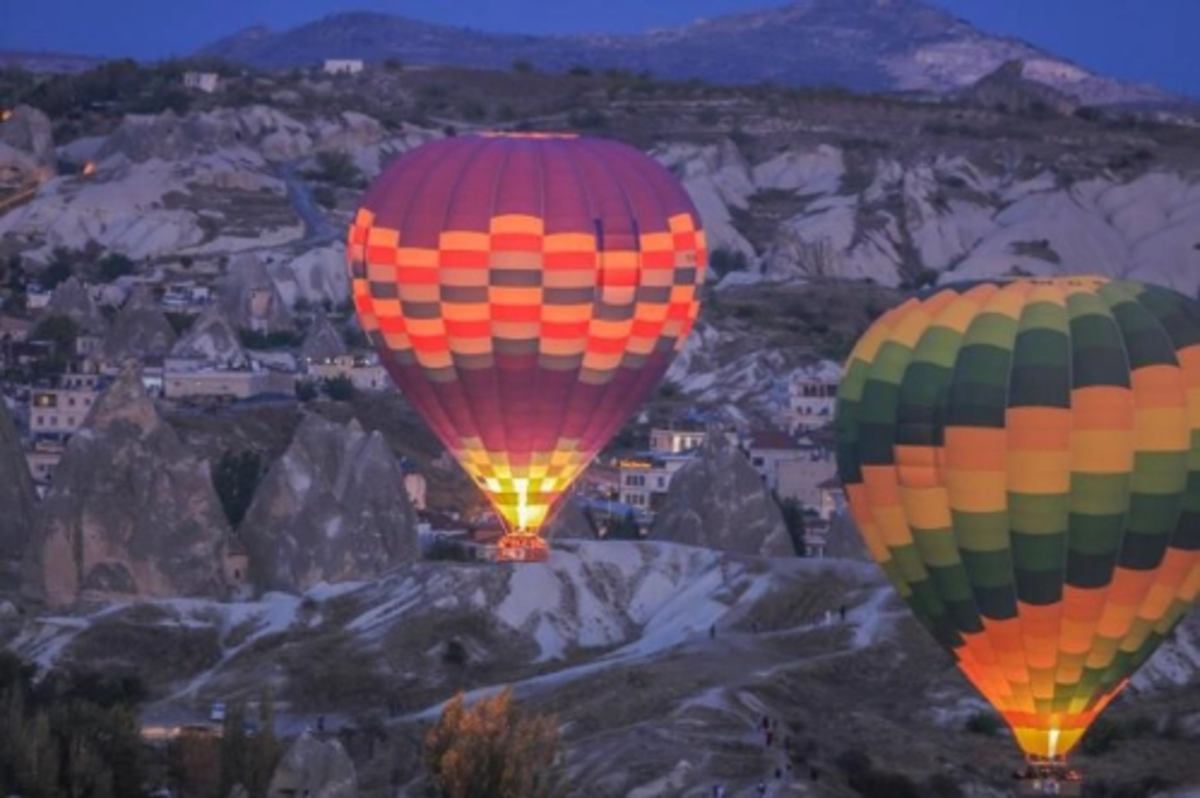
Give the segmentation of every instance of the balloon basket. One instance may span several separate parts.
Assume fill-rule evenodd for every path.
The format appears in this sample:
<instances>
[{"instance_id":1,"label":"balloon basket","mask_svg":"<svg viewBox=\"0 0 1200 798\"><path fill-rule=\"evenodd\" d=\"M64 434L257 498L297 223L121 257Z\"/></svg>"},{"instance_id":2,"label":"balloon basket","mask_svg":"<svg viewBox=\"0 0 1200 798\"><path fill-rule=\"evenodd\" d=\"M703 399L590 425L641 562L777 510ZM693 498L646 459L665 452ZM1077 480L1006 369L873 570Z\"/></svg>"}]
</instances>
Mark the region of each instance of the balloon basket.
<instances>
[{"instance_id":1,"label":"balloon basket","mask_svg":"<svg viewBox=\"0 0 1200 798\"><path fill-rule=\"evenodd\" d=\"M535 535L506 534L497 542L497 560L503 562L530 563L548 561L549 551L545 541Z\"/></svg>"},{"instance_id":2,"label":"balloon basket","mask_svg":"<svg viewBox=\"0 0 1200 798\"><path fill-rule=\"evenodd\" d=\"M1014 774L1017 787L1015 795L1019 797L1052 795L1059 796L1083 796L1084 777L1077 769L1069 767L1066 762L1060 759L1046 759L1035 757L1028 757L1025 769Z\"/></svg>"}]
</instances>

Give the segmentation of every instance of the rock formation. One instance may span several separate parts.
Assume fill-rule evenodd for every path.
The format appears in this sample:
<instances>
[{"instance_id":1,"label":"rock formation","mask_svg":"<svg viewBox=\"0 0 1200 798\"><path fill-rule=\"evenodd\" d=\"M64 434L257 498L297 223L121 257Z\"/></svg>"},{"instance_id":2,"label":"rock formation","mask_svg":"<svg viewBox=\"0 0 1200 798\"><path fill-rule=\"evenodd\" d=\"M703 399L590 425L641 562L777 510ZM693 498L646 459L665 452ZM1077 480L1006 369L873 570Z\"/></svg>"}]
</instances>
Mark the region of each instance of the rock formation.
<instances>
[{"instance_id":1,"label":"rock formation","mask_svg":"<svg viewBox=\"0 0 1200 798\"><path fill-rule=\"evenodd\" d=\"M1045 83L1031 79L1025 75L1025 61L1013 60L1004 64L992 73L985 76L962 92L964 99L983 107L1019 113L1045 113L1050 112L1068 115L1076 109L1079 103L1066 94Z\"/></svg>"},{"instance_id":2,"label":"rock formation","mask_svg":"<svg viewBox=\"0 0 1200 798\"><path fill-rule=\"evenodd\" d=\"M5 475L0 481L0 595L19 590L21 565L33 528L36 494L20 442L18 431L9 413L5 401L0 397L0 474Z\"/></svg>"},{"instance_id":3,"label":"rock formation","mask_svg":"<svg viewBox=\"0 0 1200 798\"><path fill-rule=\"evenodd\" d=\"M574 499L572 494L568 493L561 500L544 531L544 538L549 539L573 539L596 540L596 533L581 507Z\"/></svg>"},{"instance_id":4,"label":"rock formation","mask_svg":"<svg viewBox=\"0 0 1200 798\"><path fill-rule=\"evenodd\" d=\"M357 775L352 761L340 742L335 739L321 740L307 732L298 737L279 763L272 777L267 794L269 798L282 798L286 796L306 796L310 798L355 798L358 794Z\"/></svg>"},{"instance_id":5,"label":"rock formation","mask_svg":"<svg viewBox=\"0 0 1200 798\"><path fill-rule=\"evenodd\" d=\"M293 259L280 258L267 264L267 268L286 305L291 308L301 299L317 304L326 301L340 303L350 296L350 290L346 267L345 245L340 242L329 246L307 249Z\"/></svg>"},{"instance_id":6,"label":"rock formation","mask_svg":"<svg viewBox=\"0 0 1200 798\"><path fill-rule=\"evenodd\" d=\"M54 175L56 159L51 122L43 112L29 106L19 106L12 110L11 116L0 124L0 186L17 186L44 182Z\"/></svg>"},{"instance_id":7,"label":"rock formation","mask_svg":"<svg viewBox=\"0 0 1200 798\"><path fill-rule=\"evenodd\" d=\"M242 345L238 333L215 303L206 309L171 349L170 355L174 358L200 360L235 365L242 365L248 362L248 357Z\"/></svg>"},{"instance_id":8,"label":"rock formation","mask_svg":"<svg viewBox=\"0 0 1200 798\"><path fill-rule=\"evenodd\" d=\"M236 329L247 329L265 333L293 330L294 326L290 313L273 281L267 268L260 258L250 253L235 257L218 288L218 305Z\"/></svg>"},{"instance_id":9,"label":"rock formation","mask_svg":"<svg viewBox=\"0 0 1200 798\"><path fill-rule=\"evenodd\" d=\"M223 591L223 556L229 529L206 462L189 453L170 426L161 420L134 367L127 367L97 401L85 426L72 436L43 504L27 559L25 592L55 607L81 599L127 599L184 596L219 597Z\"/></svg>"},{"instance_id":10,"label":"rock formation","mask_svg":"<svg viewBox=\"0 0 1200 798\"><path fill-rule=\"evenodd\" d=\"M312 325L301 347L299 355L302 360L321 361L346 354L348 350L341 335L331 323L323 311L317 311L314 317Z\"/></svg>"},{"instance_id":11,"label":"rock formation","mask_svg":"<svg viewBox=\"0 0 1200 798\"><path fill-rule=\"evenodd\" d=\"M238 530L249 552L251 579L260 590L302 591L322 581L332 582L371 578L397 564L417 558L416 516L405 491L401 465L378 432L366 434L355 420L344 427L314 414L302 420L287 451L268 470Z\"/></svg>"},{"instance_id":12,"label":"rock formation","mask_svg":"<svg viewBox=\"0 0 1200 798\"><path fill-rule=\"evenodd\" d=\"M772 556L794 556L795 552L780 511L758 474L743 454L724 435L709 435L694 459L683 466L673 478L650 535L652 539L755 555Z\"/></svg>"},{"instance_id":13,"label":"rock formation","mask_svg":"<svg viewBox=\"0 0 1200 798\"><path fill-rule=\"evenodd\" d=\"M94 301L88 288L73 275L54 288L45 312L48 315L66 316L73 321L81 332L101 336L107 333L108 323Z\"/></svg>"},{"instance_id":14,"label":"rock formation","mask_svg":"<svg viewBox=\"0 0 1200 798\"><path fill-rule=\"evenodd\" d=\"M170 353L177 341L176 332L160 308L148 288L140 287L135 289L119 313L103 344L101 351L102 358L109 363L120 363L127 359L161 359Z\"/></svg>"}]
</instances>

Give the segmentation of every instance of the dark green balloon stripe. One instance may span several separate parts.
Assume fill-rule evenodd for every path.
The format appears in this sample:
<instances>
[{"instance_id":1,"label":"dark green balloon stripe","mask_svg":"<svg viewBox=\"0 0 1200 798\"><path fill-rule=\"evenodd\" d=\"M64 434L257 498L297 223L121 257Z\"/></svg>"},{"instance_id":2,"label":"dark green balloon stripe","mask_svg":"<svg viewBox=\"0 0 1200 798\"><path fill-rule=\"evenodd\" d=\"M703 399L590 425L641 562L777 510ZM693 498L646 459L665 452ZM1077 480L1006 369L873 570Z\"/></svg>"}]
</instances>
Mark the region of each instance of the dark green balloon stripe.
<instances>
[{"instance_id":1,"label":"dark green balloon stripe","mask_svg":"<svg viewBox=\"0 0 1200 798\"><path fill-rule=\"evenodd\" d=\"M1005 428L1008 400L1008 382L1014 359L1013 351L1018 333L1018 319L985 309L973 318L966 331L955 362L945 415L947 426ZM952 515L966 575L982 619L1003 620L1017 617L1015 574L1009 538L1009 515L1005 512L966 512L955 510Z\"/></svg>"},{"instance_id":2,"label":"dark green balloon stripe","mask_svg":"<svg viewBox=\"0 0 1200 798\"><path fill-rule=\"evenodd\" d=\"M962 332L937 324L936 318L919 338L902 382L898 411L899 423L896 442L901 445L933 447L944 444L944 422L954 362L963 341ZM980 632L983 628L970 589L966 573L958 553L958 541L952 528L928 529L912 525L912 534L933 594L939 598L937 610L930 614L931 631L944 646L952 640L951 648L962 645L962 634Z\"/></svg>"},{"instance_id":3,"label":"dark green balloon stripe","mask_svg":"<svg viewBox=\"0 0 1200 798\"><path fill-rule=\"evenodd\" d=\"M1010 533L1017 600L1034 606L1044 606L1061 602L1063 575L1066 565L1067 535L1070 512L1069 494L1035 494L1010 491L1008 495ZM1068 409L1071 405L1069 321L1066 306L1047 302L1030 302L1024 306L1015 343L1012 367L1009 380L1009 407L1043 407Z\"/></svg>"},{"instance_id":4,"label":"dark green balloon stripe","mask_svg":"<svg viewBox=\"0 0 1200 798\"><path fill-rule=\"evenodd\" d=\"M1090 653L1061 653L1056 660L1029 657L1029 677L1044 697L1034 700L1039 713L1069 715L1107 699L1151 654L1193 603L1176 600L1164 617L1152 623L1136 614L1147 609L1146 596L1103 593L1112 585L1117 567L1142 572L1160 567L1168 552L1200 552L1200 429L1192 430L1190 452L1120 450L1137 442L1120 428L1121 411L1114 405L1113 434L1106 437L1106 412L1094 404L1110 394L1093 392L1087 398L1096 412L1074 417L1084 441L1097 452L1096 463L1083 456L1071 460L1070 480L1043 489L1026 474L1013 475L1003 505L984 511L949 510L950 528L943 527L941 509L930 504L907 521L912 543L891 548L883 569L937 641L953 650L984 630L986 618L1001 622L1020 618L1019 607L1042 607L1036 618L1053 619L1069 588L1107 595L1109 600L1140 601L1142 606L1103 607L1103 612L1137 616L1128 629L1105 624L1120 640L1092 638ZM1200 305L1169 290L1133 283L1029 280L1059 286L1061 302L1036 286L1026 295L1018 319L997 311L1013 294L984 302L962 331L939 325L936 317L911 348L894 339L882 341L870 363L852 355L836 406L839 472L848 485L861 484L863 464L896 468L898 456L921 458L945 445L948 428L982 445L994 438L970 430L1005 430L1011 409L1028 408L1021 421L1057 425L1055 414L1073 408L1074 392L1096 387L1132 390L1133 370L1154 366L1180 367L1180 350L1200 346ZM1026 430L1008 441L1009 452L1034 469L1043 466L1035 431ZM932 290L925 299L945 290L960 295L981 284L997 285L1003 293L1009 281L981 281ZM900 477L927 480L931 473L918 459L910 476L901 462ZM963 493L958 500L990 509L986 496ZM911 322L904 314L928 312L908 306L885 323ZM1030 636L1043 626L1026 622L1023 631ZM1077 651L1088 641L1073 638L1068 649ZM1121 473L1093 472L1091 468L1122 469ZM970 474L955 472L954 479L970 479ZM1064 619L1063 631L1079 626ZM1063 460L1061 450L1044 456Z\"/></svg>"}]
</instances>

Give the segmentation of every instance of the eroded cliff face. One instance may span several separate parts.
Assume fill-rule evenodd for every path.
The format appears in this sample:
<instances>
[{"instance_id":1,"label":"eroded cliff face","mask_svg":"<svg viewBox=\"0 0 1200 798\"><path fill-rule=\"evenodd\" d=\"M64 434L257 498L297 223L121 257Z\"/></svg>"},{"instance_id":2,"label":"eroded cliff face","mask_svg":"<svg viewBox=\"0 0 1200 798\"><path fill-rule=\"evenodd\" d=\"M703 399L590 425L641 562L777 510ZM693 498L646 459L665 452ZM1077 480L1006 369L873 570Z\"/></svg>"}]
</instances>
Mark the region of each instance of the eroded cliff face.
<instances>
[{"instance_id":1,"label":"eroded cliff face","mask_svg":"<svg viewBox=\"0 0 1200 798\"><path fill-rule=\"evenodd\" d=\"M710 435L696 457L681 468L672 480L662 507L651 531L651 539L680 543L739 553L768 556L795 556L795 551L779 509L759 475L739 450L722 435Z\"/></svg>"},{"instance_id":2,"label":"eroded cliff face","mask_svg":"<svg viewBox=\"0 0 1200 798\"><path fill-rule=\"evenodd\" d=\"M160 359L166 357L177 342L177 334L148 288L140 287L134 290L118 314L103 343L101 354L108 363L121 363L127 360Z\"/></svg>"},{"instance_id":3,"label":"eroded cliff face","mask_svg":"<svg viewBox=\"0 0 1200 798\"><path fill-rule=\"evenodd\" d=\"M260 590L302 591L320 582L335 582L375 577L398 564L418 558L416 515L405 491L401 466L379 433L366 433L355 420L344 427L314 414L303 419L286 453L268 470L238 531L249 552L252 579Z\"/></svg>"},{"instance_id":4,"label":"eroded cliff face","mask_svg":"<svg viewBox=\"0 0 1200 798\"><path fill-rule=\"evenodd\" d=\"M0 594L18 591L20 586L21 564L33 531L33 521L36 503L36 493L23 452L18 432L4 400L0 397L0 474L4 475L0 482Z\"/></svg>"},{"instance_id":5,"label":"eroded cliff face","mask_svg":"<svg viewBox=\"0 0 1200 798\"><path fill-rule=\"evenodd\" d=\"M0 185L17 187L40 184L52 177L55 171L56 157L50 120L43 112L33 107L22 105L12 110L11 115L0 124Z\"/></svg>"},{"instance_id":6,"label":"eroded cliff face","mask_svg":"<svg viewBox=\"0 0 1200 798\"><path fill-rule=\"evenodd\" d=\"M213 485L208 464L188 451L171 428L163 422L143 387L138 370L129 366L99 398L84 427L73 436L54 475L54 483L45 497L27 556L25 593L56 607L77 601L174 597L218 597L224 593L223 560L229 528Z\"/></svg>"}]
</instances>

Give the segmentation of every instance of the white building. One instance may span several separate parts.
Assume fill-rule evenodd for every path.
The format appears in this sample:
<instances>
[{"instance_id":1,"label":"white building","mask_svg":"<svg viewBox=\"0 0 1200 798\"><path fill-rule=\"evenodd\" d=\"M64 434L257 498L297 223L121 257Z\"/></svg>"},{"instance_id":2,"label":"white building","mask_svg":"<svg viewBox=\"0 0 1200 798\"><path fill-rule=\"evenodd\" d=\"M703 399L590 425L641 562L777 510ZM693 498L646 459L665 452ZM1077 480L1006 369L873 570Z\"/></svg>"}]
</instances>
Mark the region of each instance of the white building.
<instances>
[{"instance_id":1,"label":"white building","mask_svg":"<svg viewBox=\"0 0 1200 798\"><path fill-rule=\"evenodd\" d=\"M43 498L52 481L53 472L60 461L65 447L61 442L47 440L37 442L31 447L25 450L25 458L38 495Z\"/></svg>"},{"instance_id":2,"label":"white building","mask_svg":"<svg viewBox=\"0 0 1200 798\"><path fill-rule=\"evenodd\" d=\"M670 485L671 479L695 454L689 452L676 454L657 454L649 458L624 460L619 463L619 501L636 509L652 513L656 512Z\"/></svg>"},{"instance_id":3,"label":"white building","mask_svg":"<svg viewBox=\"0 0 1200 798\"><path fill-rule=\"evenodd\" d=\"M425 512L427 508L427 483L425 477L420 473L416 471L410 471L404 475L404 485L407 494L414 509L419 512Z\"/></svg>"},{"instance_id":4,"label":"white building","mask_svg":"<svg viewBox=\"0 0 1200 798\"><path fill-rule=\"evenodd\" d=\"M362 72L364 68L364 62L360 59L325 59L323 66L323 72L330 74L354 74Z\"/></svg>"},{"instance_id":5,"label":"white building","mask_svg":"<svg viewBox=\"0 0 1200 798\"><path fill-rule=\"evenodd\" d=\"M69 436L81 427L89 411L101 392L100 376L95 374L69 374L61 376L57 387L52 389L36 389L31 393L30 402L29 430L32 436Z\"/></svg>"},{"instance_id":6,"label":"white building","mask_svg":"<svg viewBox=\"0 0 1200 798\"><path fill-rule=\"evenodd\" d=\"M293 395L295 391L295 374L265 368L233 369L221 368L199 363L173 360L167 363L162 376L162 393L165 398L176 400L201 399L233 400L244 399L265 394L280 394Z\"/></svg>"},{"instance_id":7,"label":"white building","mask_svg":"<svg viewBox=\"0 0 1200 798\"><path fill-rule=\"evenodd\" d=\"M808 459L812 456L803 449L785 433L775 430L758 430L750 434L745 442L744 447L751 464L761 476L769 489L776 490L779 486L779 470L782 464L792 461Z\"/></svg>"},{"instance_id":8,"label":"white building","mask_svg":"<svg viewBox=\"0 0 1200 798\"><path fill-rule=\"evenodd\" d=\"M216 73L188 71L184 73L183 80L185 87L207 93L213 93L219 88L219 77Z\"/></svg>"},{"instance_id":9,"label":"white building","mask_svg":"<svg viewBox=\"0 0 1200 798\"><path fill-rule=\"evenodd\" d=\"M788 426L793 430L808 430L820 428L832 422L835 414L837 392L841 376L840 369L832 363L826 362L815 368L794 373L788 385Z\"/></svg>"},{"instance_id":10,"label":"white building","mask_svg":"<svg viewBox=\"0 0 1200 798\"><path fill-rule=\"evenodd\" d=\"M785 461L778 464L776 474L777 480L776 491L781 499L796 499L805 507L820 512L827 499L826 492L820 487L836 477L837 471L836 464L831 457L809 458Z\"/></svg>"},{"instance_id":11,"label":"white building","mask_svg":"<svg viewBox=\"0 0 1200 798\"><path fill-rule=\"evenodd\" d=\"M674 454L693 450L701 446L705 441L707 433L703 428L686 427L684 428L653 428L650 433L650 450L655 453Z\"/></svg>"},{"instance_id":12,"label":"white building","mask_svg":"<svg viewBox=\"0 0 1200 798\"><path fill-rule=\"evenodd\" d=\"M212 297L211 287L203 285L199 285L194 281L179 281L167 284L164 289L161 301L164 308L172 310L181 310L201 307L209 303Z\"/></svg>"},{"instance_id":13,"label":"white building","mask_svg":"<svg viewBox=\"0 0 1200 798\"><path fill-rule=\"evenodd\" d=\"M383 390L391 385L387 371L380 365L376 356L372 354L367 356L344 355L318 360L309 360L306 364L307 373L312 379L323 380L343 376L348 377L357 390Z\"/></svg>"},{"instance_id":14,"label":"white building","mask_svg":"<svg viewBox=\"0 0 1200 798\"><path fill-rule=\"evenodd\" d=\"M44 288L38 284L31 284L27 287L26 296L26 307L28 311L43 310L49 305L53 291Z\"/></svg>"}]
</instances>

